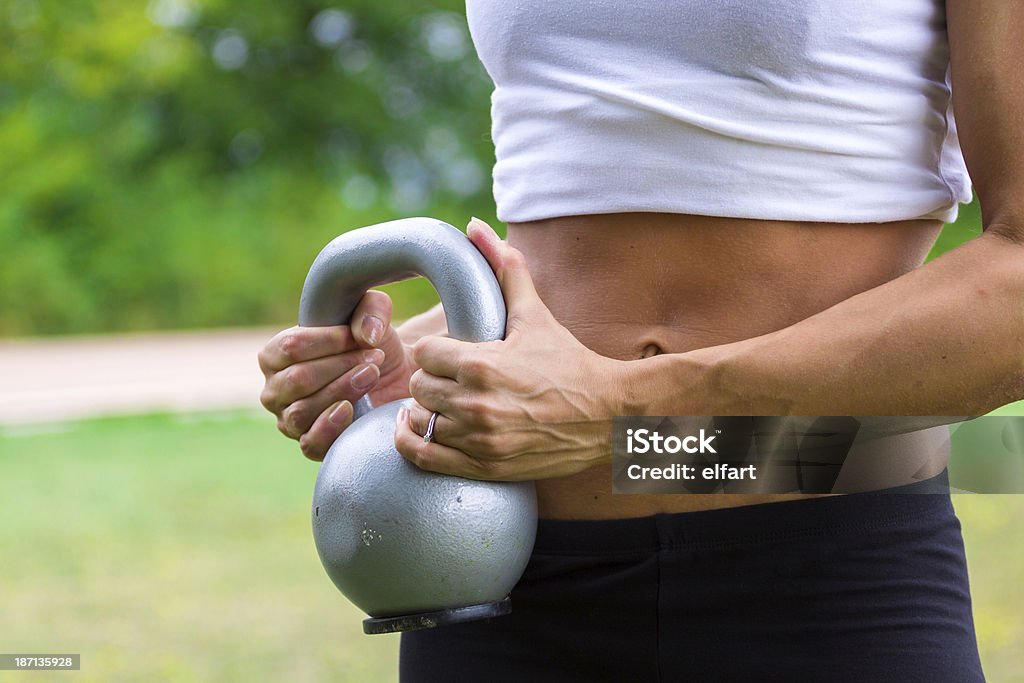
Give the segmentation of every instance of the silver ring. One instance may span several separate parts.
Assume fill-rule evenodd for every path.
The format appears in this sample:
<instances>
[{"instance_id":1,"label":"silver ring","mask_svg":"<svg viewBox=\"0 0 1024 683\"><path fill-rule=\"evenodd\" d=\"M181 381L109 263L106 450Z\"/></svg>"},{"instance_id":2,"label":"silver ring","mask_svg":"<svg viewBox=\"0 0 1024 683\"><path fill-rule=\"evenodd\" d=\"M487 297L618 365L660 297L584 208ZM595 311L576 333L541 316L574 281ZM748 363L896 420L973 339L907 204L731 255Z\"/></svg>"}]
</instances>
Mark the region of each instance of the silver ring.
<instances>
[{"instance_id":1,"label":"silver ring","mask_svg":"<svg viewBox=\"0 0 1024 683\"><path fill-rule=\"evenodd\" d=\"M425 443L430 443L433 439L436 420L437 420L439 413L435 411L431 414L423 439Z\"/></svg>"}]
</instances>

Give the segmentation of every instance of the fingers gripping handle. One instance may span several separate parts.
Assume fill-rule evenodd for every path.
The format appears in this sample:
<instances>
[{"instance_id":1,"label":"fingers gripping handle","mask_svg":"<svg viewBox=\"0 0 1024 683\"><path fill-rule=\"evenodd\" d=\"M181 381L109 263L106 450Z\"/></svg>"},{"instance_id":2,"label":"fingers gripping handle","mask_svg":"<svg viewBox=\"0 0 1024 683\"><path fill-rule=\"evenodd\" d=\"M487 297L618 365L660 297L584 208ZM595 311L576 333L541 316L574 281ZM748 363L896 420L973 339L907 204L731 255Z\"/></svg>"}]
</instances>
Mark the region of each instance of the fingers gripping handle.
<instances>
[{"instance_id":1,"label":"fingers gripping handle","mask_svg":"<svg viewBox=\"0 0 1024 683\"><path fill-rule=\"evenodd\" d=\"M449 224L432 218L420 217L386 222L350 231L332 240L317 256L305 280L299 307L299 326L328 326L348 324L358 303L369 288L420 276L426 277L437 291L445 311L450 337L464 341L482 342L502 339L505 331L506 309L500 288L488 263L463 233ZM360 416L372 408L365 395L355 406L355 416Z\"/></svg>"}]
</instances>

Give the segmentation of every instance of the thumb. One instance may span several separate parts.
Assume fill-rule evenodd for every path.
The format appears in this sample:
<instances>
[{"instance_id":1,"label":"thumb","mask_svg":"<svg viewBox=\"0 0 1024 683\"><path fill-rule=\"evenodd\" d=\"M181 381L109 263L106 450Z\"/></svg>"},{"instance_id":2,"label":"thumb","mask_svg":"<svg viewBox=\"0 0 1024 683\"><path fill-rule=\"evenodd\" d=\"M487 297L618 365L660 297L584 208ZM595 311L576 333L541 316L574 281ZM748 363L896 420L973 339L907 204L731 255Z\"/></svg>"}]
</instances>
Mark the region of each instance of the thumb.
<instances>
[{"instance_id":1,"label":"thumb","mask_svg":"<svg viewBox=\"0 0 1024 683\"><path fill-rule=\"evenodd\" d=\"M404 348L402 342L392 324L393 305L391 299L386 293L376 290L368 290L354 311L349 324L353 338L358 346L365 349L380 348L384 353L384 360L380 368L383 374L404 363Z\"/></svg>"},{"instance_id":2,"label":"thumb","mask_svg":"<svg viewBox=\"0 0 1024 683\"><path fill-rule=\"evenodd\" d=\"M528 317L544 305L536 291L523 254L503 241L487 223L475 217L468 223L467 232L472 242L481 252L494 270L503 294L510 319Z\"/></svg>"}]
</instances>

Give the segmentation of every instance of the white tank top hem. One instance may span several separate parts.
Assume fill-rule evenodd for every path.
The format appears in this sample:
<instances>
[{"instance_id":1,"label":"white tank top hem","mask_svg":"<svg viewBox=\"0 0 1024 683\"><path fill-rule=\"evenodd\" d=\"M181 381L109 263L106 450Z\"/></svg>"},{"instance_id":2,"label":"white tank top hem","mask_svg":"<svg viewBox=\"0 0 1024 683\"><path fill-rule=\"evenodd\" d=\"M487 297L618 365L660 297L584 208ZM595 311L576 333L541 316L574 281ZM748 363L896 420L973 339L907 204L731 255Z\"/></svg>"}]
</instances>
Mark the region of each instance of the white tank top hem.
<instances>
[{"instance_id":1,"label":"white tank top hem","mask_svg":"<svg viewBox=\"0 0 1024 683\"><path fill-rule=\"evenodd\" d=\"M560 0L467 0L467 16L477 50L496 87L492 96L492 132L496 154L493 180L499 220L524 222L560 216L628 212L658 212L788 221L875 223L917 219L955 220L959 203L971 200L971 189L951 110L943 0L765 0L756 4L745 0Z\"/></svg>"}]
</instances>

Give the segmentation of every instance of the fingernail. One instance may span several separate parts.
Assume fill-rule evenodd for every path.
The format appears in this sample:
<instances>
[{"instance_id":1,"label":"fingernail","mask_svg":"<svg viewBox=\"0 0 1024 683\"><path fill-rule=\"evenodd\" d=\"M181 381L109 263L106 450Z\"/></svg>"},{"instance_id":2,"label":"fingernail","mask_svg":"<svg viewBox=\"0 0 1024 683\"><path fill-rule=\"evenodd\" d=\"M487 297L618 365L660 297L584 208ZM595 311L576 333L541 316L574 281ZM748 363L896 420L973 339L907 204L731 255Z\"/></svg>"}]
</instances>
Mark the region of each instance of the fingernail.
<instances>
[{"instance_id":1,"label":"fingernail","mask_svg":"<svg viewBox=\"0 0 1024 683\"><path fill-rule=\"evenodd\" d=\"M381 339L383 335L385 327L383 321L379 318L373 315L365 317L362 327L363 332L368 342L372 345L376 345Z\"/></svg>"},{"instance_id":2,"label":"fingernail","mask_svg":"<svg viewBox=\"0 0 1024 683\"><path fill-rule=\"evenodd\" d=\"M380 349L375 349L364 352L362 356L364 363L368 363L379 366L383 364L385 357L385 353Z\"/></svg>"},{"instance_id":3,"label":"fingernail","mask_svg":"<svg viewBox=\"0 0 1024 683\"><path fill-rule=\"evenodd\" d=\"M352 414L352 406L350 402L345 399L337 404L328 416L328 421L335 425L339 426L346 423Z\"/></svg>"},{"instance_id":4,"label":"fingernail","mask_svg":"<svg viewBox=\"0 0 1024 683\"><path fill-rule=\"evenodd\" d=\"M500 238L490 225L485 222L481 219L475 217L471 217L470 225L472 225L487 232L491 236L496 239L500 239Z\"/></svg>"},{"instance_id":5,"label":"fingernail","mask_svg":"<svg viewBox=\"0 0 1024 683\"><path fill-rule=\"evenodd\" d=\"M408 408L403 406L399 408L396 417L396 426L400 427L407 422L407 416L409 412Z\"/></svg>"},{"instance_id":6,"label":"fingernail","mask_svg":"<svg viewBox=\"0 0 1024 683\"><path fill-rule=\"evenodd\" d=\"M379 376L379 369L374 365L365 365L354 373L351 380L351 385L358 391L365 391L375 384Z\"/></svg>"}]
</instances>

